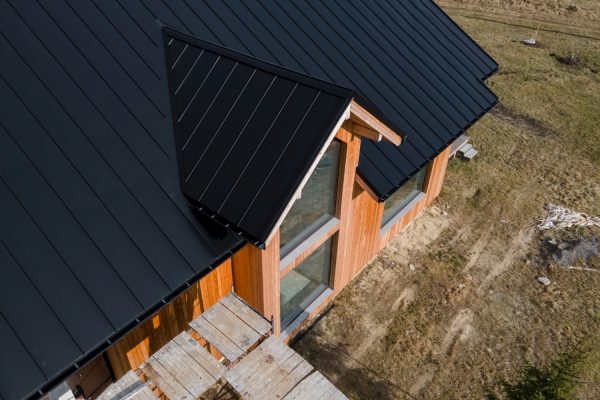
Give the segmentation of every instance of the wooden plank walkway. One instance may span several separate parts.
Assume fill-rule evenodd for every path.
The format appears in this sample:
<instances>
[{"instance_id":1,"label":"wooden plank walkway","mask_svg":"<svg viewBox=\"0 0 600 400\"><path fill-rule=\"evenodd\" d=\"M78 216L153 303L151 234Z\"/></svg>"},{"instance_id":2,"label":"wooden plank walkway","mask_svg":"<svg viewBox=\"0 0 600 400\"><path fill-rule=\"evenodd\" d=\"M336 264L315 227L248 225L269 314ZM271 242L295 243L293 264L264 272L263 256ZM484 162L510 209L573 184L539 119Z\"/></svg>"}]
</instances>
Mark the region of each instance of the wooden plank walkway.
<instances>
[{"instance_id":1,"label":"wooden plank walkway","mask_svg":"<svg viewBox=\"0 0 600 400\"><path fill-rule=\"evenodd\" d=\"M158 398L146 384L140 380L137 374L133 371L130 371L116 382L109 386L96 400L158 400Z\"/></svg>"},{"instance_id":2,"label":"wooden plank walkway","mask_svg":"<svg viewBox=\"0 0 600 400\"><path fill-rule=\"evenodd\" d=\"M141 367L146 383L142 382L137 374L132 370L101 395L100 400L157 400L157 396L149 387L153 387L166 400L212 399L228 390L241 399L254 400L347 399L344 395L297 353L275 336L270 336L272 324L250 308L234 294L230 294L190 323L190 327L224 356L227 366L220 362L188 332L181 333L151 356Z\"/></svg>"},{"instance_id":3,"label":"wooden plank walkway","mask_svg":"<svg viewBox=\"0 0 600 400\"><path fill-rule=\"evenodd\" d=\"M271 324L255 312L233 294L230 294L207 310L198 318L190 322L190 326L199 334L210 343L230 362L236 361L254 347L264 338L270 334Z\"/></svg>"},{"instance_id":4,"label":"wooden plank walkway","mask_svg":"<svg viewBox=\"0 0 600 400\"><path fill-rule=\"evenodd\" d=\"M338 390L297 353L287 346L278 338L271 336L226 373L224 379L240 394L243 399L254 400L299 399L347 399L344 395Z\"/></svg>"},{"instance_id":5,"label":"wooden plank walkway","mask_svg":"<svg viewBox=\"0 0 600 400\"><path fill-rule=\"evenodd\" d=\"M285 400L315 400L319 399L336 400L347 400L347 397L344 395L318 371L315 371L296 386L282 399Z\"/></svg>"}]
</instances>

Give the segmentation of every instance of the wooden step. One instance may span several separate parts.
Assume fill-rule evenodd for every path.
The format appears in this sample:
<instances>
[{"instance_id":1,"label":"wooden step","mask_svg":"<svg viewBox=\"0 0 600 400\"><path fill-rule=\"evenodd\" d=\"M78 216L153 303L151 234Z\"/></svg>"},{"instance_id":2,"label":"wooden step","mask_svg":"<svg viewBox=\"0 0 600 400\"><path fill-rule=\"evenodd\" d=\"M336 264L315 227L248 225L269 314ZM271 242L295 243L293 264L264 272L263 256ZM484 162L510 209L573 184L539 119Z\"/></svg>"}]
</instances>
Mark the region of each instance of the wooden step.
<instances>
[{"instance_id":1,"label":"wooden step","mask_svg":"<svg viewBox=\"0 0 600 400\"><path fill-rule=\"evenodd\" d=\"M170 400L197 399L216 383L225 372L225 368L188 334L184 332L156 352L141 366L142 370Z\"/></svg>"},{"instance_id":2,"label":"wooden step","mask_svg":"<svg viewBox=\"0 0 600 400\"><path fill-rule=\"evenodd\" d=\"M478 151L473 148L472 148L465 153L460 157L466 160L472 160L478 153Z\"/></svg>"},{"instance_id":3,"label":"wooden step","mask_svg":"<svg viewBox=\"0 0 600 400\"><path fill-rule=\"evenodd\" d=\"M475 149L474 148L471 143L465 143L460 149L459 147L458 153L459 155L463 155L470 151L471 149Z\"/></svg>"}]
</instances>

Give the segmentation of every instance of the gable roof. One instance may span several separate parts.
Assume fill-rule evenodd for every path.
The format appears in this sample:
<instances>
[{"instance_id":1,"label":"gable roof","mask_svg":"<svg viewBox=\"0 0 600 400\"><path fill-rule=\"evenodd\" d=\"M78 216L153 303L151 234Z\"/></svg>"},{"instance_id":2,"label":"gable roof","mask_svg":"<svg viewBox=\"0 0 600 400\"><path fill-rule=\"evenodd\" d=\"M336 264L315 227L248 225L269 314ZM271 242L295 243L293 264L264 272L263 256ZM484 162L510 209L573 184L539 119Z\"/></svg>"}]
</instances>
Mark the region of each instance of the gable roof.
<instances>
[{"instance_id":1,"label":"gable roof","mask_svg":"<svg viewBox=\"0 0 600 400\"><path fill-rule=\"evenodd\" d=\"M348 114L352 91L290 71L165 28L168 72L182 188L185 195L199 210L258 246L263 247L280 223L285 210L292 203L306 178L310 175L321 154L334 137L343 117Z\"/></svg>"},{"instance_id":2,"label":"gable roof","mask_svg":"<svg viewBox=\"0 0 600 400\"><path fill-rule=\"evenodd\" d=\"M481 80L498 67L429 0L402 2L376 1L366 7L361 1L277 2L258 0L193 2L188 0L154 1L27 2L10 0L0 3L0 195L0 263L3 267L0 283L0 338L9 348L0 361L0 398L28 397L52 385L103 349L241 245L244 241L200 213L194 215L182 193L172 122L161 23L195 37L298 73L354 90L358 103L407 139L399 148L384 142L371 143L378 152L362 153L358 173L384 197L405 178L382 164L369 171L362 160L393 162L407 176L442 150L449 140L474 122L496 99ZM264 237L265 227L245 227L249 235ZM305 163L319 156L309 152ZM283 210L275 206L273 215Z\"/></svg>"}]
</instances>

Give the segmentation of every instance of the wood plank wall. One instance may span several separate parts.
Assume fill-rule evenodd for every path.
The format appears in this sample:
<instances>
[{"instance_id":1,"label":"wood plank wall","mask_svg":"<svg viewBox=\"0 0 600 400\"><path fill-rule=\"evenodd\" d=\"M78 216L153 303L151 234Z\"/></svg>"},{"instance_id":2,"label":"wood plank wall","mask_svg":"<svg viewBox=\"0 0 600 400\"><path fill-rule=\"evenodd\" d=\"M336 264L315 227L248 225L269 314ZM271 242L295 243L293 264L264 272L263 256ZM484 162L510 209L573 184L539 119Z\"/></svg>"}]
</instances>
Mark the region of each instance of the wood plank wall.
<instances>
[{"instance_id":1,"label":"wood plank wall","mask_svg":"<svg viewBox=\"0 0 600 400\"><path fill-rule=\"evenodd\" d=\"M278 335L280 331L279 316L280 304L279 300L280 286L280 248L279 232L278 230L264 250L248 244L232 256L234 291L252 307L268 319L274 318L274 331Z\"/></svg>"},{"instance_id":2,"label":"wood plank wall","mask_svg":"<svg viewBox=\"0 0 600 400\"><path fill-rule=\"evenodd\" d=\"M232 262L228 259L196 284L192 286L174 300L166 305L156 314L144 321L128 334L108 349L107 354L116 376L120 377L130 370L135 369L151 355L182 331L188 328L188 323L230 292L233 285Z\"/></svg>"},{"instance_id":3,"label":"wood plank wall","mask_svg":"<svg viewBox=\"0 0 600 400\"><path fill-rule=\"evenodd\" d=\"M138 366L180 332L188 328L188 323L231 291L232 287L249 304L268 318L275 317L275 333L279 335L279 290L280 276L279 233L277 233L264 251L248 244L172 302L165 306L156 314L142 323L126 336L112 346L107 352L117 378ZM426 196L382 235L380 228L384 205L378 202L355 182L355 174L360 148L360 138L350 134L351 125L345 123L336 137L343 142L340 172L341 186L338 193L338 216L340 220L339 230L335 236L332 281L334 292L328 300L341 291L395 235L411 221L438 196L441 190L449 155L449 149L445 150L430 164L425 183Z\"/></svg>"},{"instance_id":4,"label":"wood plank wall","mask_svg":"<svg viewBox=\"0 0 600 400\"><path fill-rule=\"evenodd\" d=\"M424 185L426 196L420 201L393 226L383 233L380 228L385 204L378 202L355 182L351 220L348 224L351 231L348 235L349 244L342 259L344 264L341 268L346 270L345 275L349 275L350 279L344 279L344 286L362 270L372 258L376 256L395 236L401 230L421 212L440 194L448 161L449 153L449 148L441 153L430 163Z\"/></svg>"}]
</instances>

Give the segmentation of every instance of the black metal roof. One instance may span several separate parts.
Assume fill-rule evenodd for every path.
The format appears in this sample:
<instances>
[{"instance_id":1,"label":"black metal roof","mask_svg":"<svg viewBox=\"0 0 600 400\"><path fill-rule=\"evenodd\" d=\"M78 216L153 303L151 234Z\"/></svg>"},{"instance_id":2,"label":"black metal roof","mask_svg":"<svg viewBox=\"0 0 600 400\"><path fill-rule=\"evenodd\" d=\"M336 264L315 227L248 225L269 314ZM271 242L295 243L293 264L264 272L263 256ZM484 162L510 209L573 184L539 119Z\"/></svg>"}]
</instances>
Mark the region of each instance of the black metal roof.
<instances>
[{"instance_id":1,"label":"black metal roof","mask_svg":"<svg viewBox=\"0 0 600 400\"><path fill-rule=\"evenodd\" d=\"M0 2L0 244L0 339L5 346L0 362L0 397L10 399L33 395L36 390L48 386L103 349L148 314L244 242L201 214L194 215L181 191L165 63L162 24L239 53L353 90L361 104L408 140L398 148L385 142L365 144L358 172L384 197L414 170L424 165L493 104L496 98L481 81L498 66L430 0L361 2L340 0L279 2L263 0L225 1L156 0L126 1L113 0L57 1L7 0ZM262 237L268 228L248 224L247 235ZM379 163L388 161L398 167L398 172ZM310 86L296 75L289 79ZM309 165L314 153L308 153L304 162ZM239 221L232 211L227 220ZM260 211L251 218L261 219Z\"/></svg>"},{"instance_id":2,"label":"black metal roof","mask_svg":"<svg viewBox=\"0 0 600 400\"><path fill-rule=\"evenodd\" d=\"M4 1L0 3L0 283L0 399L23 398L93 354L158 307L203 274L243 243L210 220L195 217L181 192L169 106L162 47L138 29L118 3L83 3ZM148 21L160 35L160 28L148 14ZM110 20L102 14L111 12Z\"/></svg>"},{"instance_id":3,"label":"black metal roof","mask_svg":"<svg viewBox=\"0 0 600 400\"><path fill-rule=\"evenodd\" d=\"M352 91L287 70L165 28L168 73L183 192L198 209L256 245L263 247L301 183L317 160L319 154L333 138L335 127L347 110L352 97Z\"/></svg>"},{"instance_id":4,"label":"black metal roof","mask_svg":"<svg viewBox=\"0 0 600 400\"><path fill-rule=\"evenodd\" d=\"M498 64L482 49L432 1L419 0L408 2L374 2L371 12L385 27L373 25L373 29L381 34L381 41L387 41L401 52L404 58L400 63L414 65L410 76L418 86L423 81L430 84L424 95L441 107L442 112L419 113L420 119L406 120L401 126L402 132L406 134L403 144L398 147L384 141L376 143L365 138L362 143L358 172L378 196L380 201L384 200L421 169L497 103L497 98L482 81L498 70ZM417 104L427 105L418 94L414 99ZM413 102L406 102L408 108L416 107ZM361 9L366 12L367 6Z\"/></svg>"}]
</instances>

